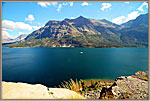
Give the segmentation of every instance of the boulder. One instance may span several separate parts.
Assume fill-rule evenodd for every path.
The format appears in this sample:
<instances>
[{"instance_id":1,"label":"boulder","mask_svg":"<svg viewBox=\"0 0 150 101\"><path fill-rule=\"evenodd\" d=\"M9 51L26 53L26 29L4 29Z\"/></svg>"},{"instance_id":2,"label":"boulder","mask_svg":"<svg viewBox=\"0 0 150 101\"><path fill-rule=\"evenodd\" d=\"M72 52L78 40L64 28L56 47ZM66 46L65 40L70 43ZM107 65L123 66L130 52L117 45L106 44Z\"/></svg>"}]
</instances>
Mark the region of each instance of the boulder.
<instances>
[{"instance_id":1,"label":"boulder","mask_svg":"<svg viewBox=\"0 0 150 101\"><path fill-rule=\"evenodd\" d=\"M111 92L113 92L117 99L148 99L148 81L143 80L136 78L135 78L131 76L127 77L121 77L121 79L116 80L116 82L117 86L114 86L112 90L114 90Z\"/></svg>"},{"instance_id":2,"label":"boulder","mask_svg":"<svg viewBox=\"0 0 150 101\"><path fill-rule=\"evenodd\" d=\"M48 91L51 96L52 94L54 98L57 99L84 99L84 97L77 93L68 89L62 88L49 88L49 91Z\"/></svg>"},{"instance_id":3,"label":"boulder","mask_svg":"<svg viewBox=\"0 0 150 101\"><path fill-rule=\"evenodd\" d=\"M51 95L49 95L47 88L47 87L40 84L33 85L25 83L20 83L6 82L2 82L2 99L53 99L55 98Z\"/></svg>"},{"instance_id":4,"label":"boulder","mask_svg":"<svg viewBox=\"0 0 150 101\"><path fill-rule=\"evenodd\" d=\"M84 97L79 94L76 93L76 92L63 88L47 88L46 86L39 84L31 85L33 84L21 83L5 82L3 80L2 85L2 99L84 99Z\"/></svg>"},{"instance_id":5,"label":"boulder","mask_svg":"<svg viewBox=\"0 0 150 101\"><path fill-rule=\"evenodd\" d=\"M135 73L136 78L138 78L144 80L148 80L148 72L139 71Z\"/></svg>"}]
</instances>

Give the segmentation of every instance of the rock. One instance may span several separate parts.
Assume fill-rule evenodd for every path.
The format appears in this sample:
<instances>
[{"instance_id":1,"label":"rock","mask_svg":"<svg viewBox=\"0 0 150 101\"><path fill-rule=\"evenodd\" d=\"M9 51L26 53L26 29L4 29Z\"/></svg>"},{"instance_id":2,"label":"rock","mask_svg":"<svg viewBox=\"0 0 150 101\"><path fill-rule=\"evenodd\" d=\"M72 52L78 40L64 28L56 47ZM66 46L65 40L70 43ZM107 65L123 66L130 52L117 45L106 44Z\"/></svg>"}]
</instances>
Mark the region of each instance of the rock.
<instances>
[{"instance_id":1,"label":"rock","mask_svg":"<svg viewBox=\"0 0 150 101\"><path fill-rule=\"evenodd\" d=\"M135 73L135 76L140 79L145 80L146 80L147 77L148 79L148 72L139 71Z\"/></svg>"},{"instance_id":2,"label":"rock","mask_svg":"<svg viewBox=\"0 0 150 101\"><path fill-rule=\"evenodd\" d=\"M142 79L135 78L131 76L127 77L128 78L124 77L121 77L121 79L117 79L116 84L118 85L114 87L113 88L113 94L117 96L116 98L119 99L148 99L148 81L140 80Z\"/></svg>"},{"instance_id":3,"label":"rock","mask_svg":"<svg viewBox=\"0 0 150 101\"><path fill-rule=\"evenodd\" d=\"M148 76L148 72L145 72L139 71L134 75L130 76L126 77L128 76L123 76L116 78L114 83L111 87L107 86L106 87L104 86L101 91L100 93L100 97L101 99L103 98L105 99L113 97L111 98L114 99L148 99L148 82L147 80Z\"/></svg>"},{"instance_id":4,"label":"rock","mask_svg":"<svg viewBox=\"0 0 150 101\"><path fill-rule=\"evenodd\" d=\"M40 84L33 85L25 83L18 83L6 82L2 82L2 98L5 99L103 99L101 98L108 99L148 99L148 81L145 79L142 78L148 78L148 72L142 72L140 71L131 76L122 76L115 79L115 81L111 86L105 85L101 86L104 88L98 88L98 84L94 86L94 90L93 88L89 88L91 89L87 91L85 86L85 90L82 94L84 95L84 97L77 93L73 91L63 88L47 88L47 87Z\"/></svg>"},{"instance_id":5,"label":"rock","mask_svg":"<svg viewBox=\"0 0 150 101\"><path fill-rule=\"evenodd\" d=\"M32 85L25 83L20 83L6 82L2 82L2 99L54 99L54 98L51 94L50 96L47 90L47 87L40 84Z\"/></svg>"},{"instance_id":6,"label":"rock","mask_svg":"<svg viewBox=\"0 0 150 101\"><path fill-rule=\"evenodd\" d=\"M99 88L99 89L91 91L86 92L84 95L85 98L88 99L99 99L101 90L103 89L101 88Z\"/></svg>"},{"instance_id":7,"label":"rock","mask_svg":"<svg viewBox=\"0 0 150 101\"><path fill-rule=\"evenodd\" d=\"M49 92L48 90L49 94L52 94L54 98L59 99L86 99L84 97L79 94L76 93L76 92L63 88L49 88Z\"/></svg>"},{"instance_id":8,"label":"rock","mask_svg":"<svg viewBox=\"0 0 150 101\"><path fill-rule=\"evenodd\" d=\"M20 83L6 82L2 82L2 99L84 99L84 97L79 94L76 93L76 92L63 88L50 88L48 89L47 87L40 84L33 85L25 83Z\"/></svg>"}]
</instances>

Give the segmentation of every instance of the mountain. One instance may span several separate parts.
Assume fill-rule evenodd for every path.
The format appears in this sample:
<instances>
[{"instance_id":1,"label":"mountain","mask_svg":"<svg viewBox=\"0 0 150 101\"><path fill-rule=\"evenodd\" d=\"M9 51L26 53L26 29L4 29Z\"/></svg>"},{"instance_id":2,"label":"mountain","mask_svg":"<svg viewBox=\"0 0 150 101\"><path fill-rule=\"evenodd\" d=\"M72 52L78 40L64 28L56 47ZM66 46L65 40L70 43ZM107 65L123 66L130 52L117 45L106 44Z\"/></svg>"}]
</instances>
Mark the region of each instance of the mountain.
<instances>
[{"instance_id":1,"label":"mountain","mask_svg":"<svg viewBox=\"0 0 150 101\"><path fill-rule=\"evenodd\" d=\"M14 39L14 40L19 41L24 40L27 36L29 34L21 34L21 35Z\"/></svg>"},{"instance_id":2,"label":"mountain","mask_svg":"<svg viewBox=\"0 0 150 101\"><path fill-rule=\"evenodd\" d=\"M67 18L61 21L59 21L51 20L46 23L44 27L42 27L39 29L34 31L25 38L25 41L14 44L14 46L20 46L41 47L61 47L65 45L65 46L82 47L115 47L134 46L147 46L148 44L148 14L144 14L139 16L134 20L129 21L121 25L118 25L111 22L105 19L99 20L92 19L81 16L75 19L67 19Z\"/></svg>"},{"instance_id":3,"label":"mountain","mask_svg":"<svg viewBox=\"0 0 150 101\"><path fill-rule=\"evenodd\" d=\"M136 19L128 21L128 22L122 24L120 25L124 28L129 28L142 27L148 27L148 12L147 14L143 14L137 17Z\"/></svg>"},{"instance_id":4,"label":"mountain","mask_svg":"<svg viewBox=\"0 0 150 101\"><path fill-rule=\"evenodd\" d=\"M15 43L21 41L23 41L27 36L27 34L22 34L20 35L16 38L13 39L8 37L9 38L5 37L2 37L2 41L3 39L2 43L3 45ZM6 38L7 38L7 39L6 40Z\"/></svg>"},{"instance_id":5,"label":"mountain","mask_svg":"<svg viewBox=\"0 0 150 101\"><path fill-rule=\"evenodd\" d=\"M112 26L115 28L119 28L120 30L120 25L118 25L109 21L105 19L99 20L105 24L105 25Z\"/></svg>"},{"instance_id":6,"label":"mountain","mask_svg":"<svg viewBox=\"0 0 150 101\"><path fill-rule=\"evenodd\" d=\"M132 20L129 21L121 25L122 28L120 32L121 32L121 36L120 37L123 42L129 44L133 43L139 45L144 45L148 46L148 13L146 14L144 14L137 17L136 19Z\"/></svg>"},{"instance_id":7,"label":"mountain","mask_svg":"<svg viewBox=\"0 0 150 101\"><path fill-rule=\"evenodd\" d=\"M50 42L46 44L52 45L51 43L58 45L61 44L71 44L74 46L90 46L88 45L93 46L93 45L97 47L97 46L104 45L105 43L109 44L112 42L116 43L116 44L121 42L118 36L115 32L116 32L116 28L115 27L111 25L106 23L107 22L92 19L86 18L82 16L79 17L75 19L65 19L62 21L50 21L43 27L33 32L26 37L26 40L30 41L35 39L39 39L50 38ZM110 39L114 38L113 39L113 40Z\"/></svg>"}]
</instances>

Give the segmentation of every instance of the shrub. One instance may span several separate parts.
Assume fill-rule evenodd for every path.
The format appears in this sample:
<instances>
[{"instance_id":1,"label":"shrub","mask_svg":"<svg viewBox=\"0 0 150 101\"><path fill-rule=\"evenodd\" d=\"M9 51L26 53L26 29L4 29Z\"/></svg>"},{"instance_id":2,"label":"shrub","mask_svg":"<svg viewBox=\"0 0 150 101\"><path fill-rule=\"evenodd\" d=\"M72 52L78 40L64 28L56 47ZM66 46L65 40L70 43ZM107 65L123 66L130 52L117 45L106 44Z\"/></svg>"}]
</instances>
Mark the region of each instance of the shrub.
<instances>
[{"instance_id":1,"label":"shrub","mask_svg":"<svg viewBox=\"0 0 150 101\"><path fill-rule=\"evenodd\" d=\"M148 78L146 77L144 77L143 80L148 81Z\"/></svg>"},{"instance_id":2,"label":"shrub","mask_svg":"<svg viewBox=\"0 0 150 101\"><path fill-rule=\"evenodd\" d=\"M138 73L142 73L142 71L138 71Z\"/></svg>"},{"instance_id":3,"label":"shrub","mask_svg":"<svg viewBox=\"0 0 150 101\"><path fill-rule=\"evenodd\" d=\"M67 82L68 81L64 81L64 83L60 83L62 84L58 86L61 88L63 88L61 87L71 90L78 92L81 91L79 90L83 88L80 81L79 83L76 78L76 81L75 81L72 79L71 79Z\"/></svg>"}]
</instances>

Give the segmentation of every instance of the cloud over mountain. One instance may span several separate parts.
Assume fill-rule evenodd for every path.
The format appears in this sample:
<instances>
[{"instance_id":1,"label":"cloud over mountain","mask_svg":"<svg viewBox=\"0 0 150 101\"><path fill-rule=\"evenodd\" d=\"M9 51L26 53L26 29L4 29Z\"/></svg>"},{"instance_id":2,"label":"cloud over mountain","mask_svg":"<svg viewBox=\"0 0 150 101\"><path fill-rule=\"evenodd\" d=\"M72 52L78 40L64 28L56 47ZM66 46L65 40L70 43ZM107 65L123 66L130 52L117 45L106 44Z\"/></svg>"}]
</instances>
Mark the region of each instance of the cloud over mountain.
<instances>
[{"instance_id":1,"label":"cloud over mountain","mask_svg":"<svg viewBox=\"0 0 150 101\"><path fill-rule=\"evenodd\" d=\"M31 14L29 14L27 18L24 19L27 21L33 22L32 21L34 20L34 16Z\"/></svg>"}]
</instances>

